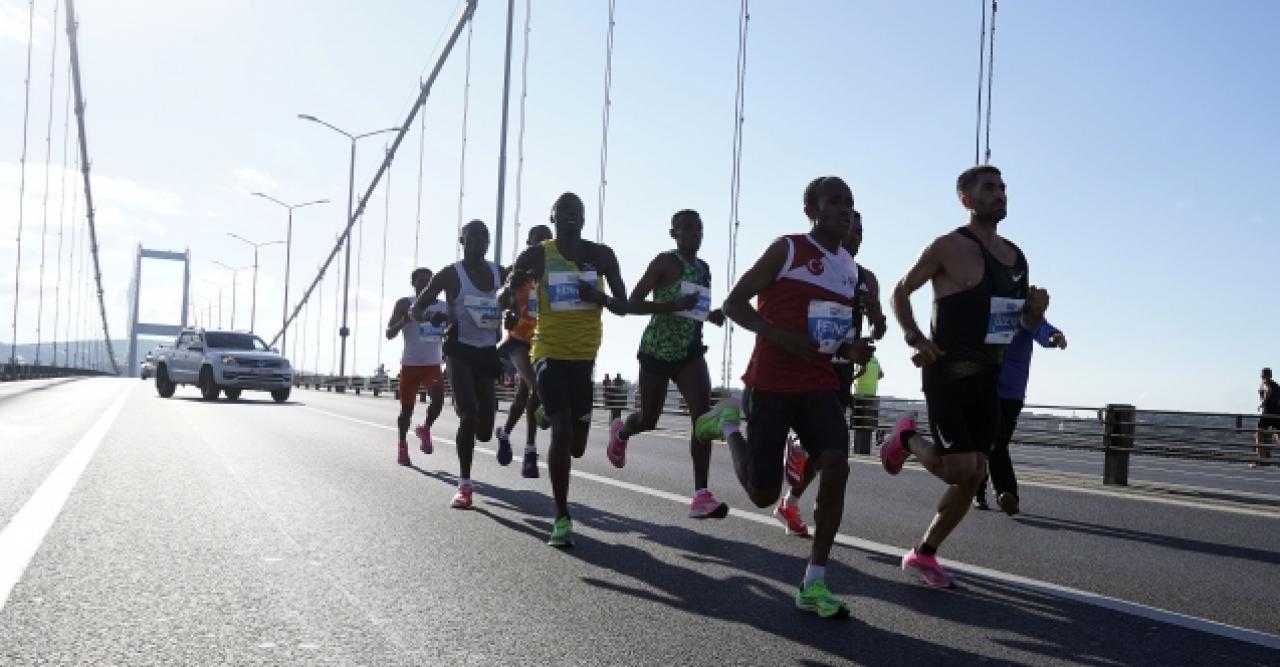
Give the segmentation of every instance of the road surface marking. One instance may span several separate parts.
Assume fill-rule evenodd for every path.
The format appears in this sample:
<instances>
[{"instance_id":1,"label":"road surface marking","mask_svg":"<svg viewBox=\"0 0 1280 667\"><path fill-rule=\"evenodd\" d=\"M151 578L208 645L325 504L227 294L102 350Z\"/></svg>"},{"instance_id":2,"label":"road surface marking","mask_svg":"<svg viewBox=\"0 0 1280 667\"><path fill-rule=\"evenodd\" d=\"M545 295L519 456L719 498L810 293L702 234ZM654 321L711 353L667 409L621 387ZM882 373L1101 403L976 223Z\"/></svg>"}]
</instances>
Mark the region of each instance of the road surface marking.
<instances>
[{"instance_id":1,"label":"road surface marking","mask_svg":"<svg viewBox=\"0 0 1280 667\"><path fill-rule=\"evenodd\" d=\"M1056 597L1121 613L1273 649L1280 650L1280 635L1274 635L1183 614L1155 607L979 566L949 560L943 560L951 570L1020 587ZM574 469L573 476L641 494L672 501L685 505L689 499L680 495ZM906 549L838 533L834 542L858 550L899 559ZM728 515L776 528L778 524L772 516L758 512L735 509ZM307 406L309 410L362 425L389 431L398 431L395 427ZM456 445L455 441L433 435L433 442ZM496 451L476 445L475 450L496 457ZM546 469L546 463L539 463L540 467Z\"/></svg>"},{"instance_id":2,"label":"road surface marking","mask_svg":"<svg viewBox=\"0 0 1280 667\"><path fill-rule=\"evenodd\" d=\"M118 416L134 385L125 389L84 434L0 532L0 611L7 604L10 594L22 576L90 461Z\"/></svg>"}]
</instances>

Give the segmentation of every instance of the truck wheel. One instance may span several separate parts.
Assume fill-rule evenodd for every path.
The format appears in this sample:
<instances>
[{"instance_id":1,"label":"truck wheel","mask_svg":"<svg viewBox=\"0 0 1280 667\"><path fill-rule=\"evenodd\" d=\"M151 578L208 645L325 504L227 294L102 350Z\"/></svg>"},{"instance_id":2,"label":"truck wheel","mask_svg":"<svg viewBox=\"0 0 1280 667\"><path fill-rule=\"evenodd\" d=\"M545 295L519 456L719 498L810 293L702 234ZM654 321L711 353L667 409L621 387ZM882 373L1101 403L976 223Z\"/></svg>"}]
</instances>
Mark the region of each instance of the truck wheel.
<instances>
[{"instance_id":1,"label":"truck wheel","mask_svg":"<svg viewBox=\"0 0 1280 667\"><path fill-rule=\"evenodd\" d=\"M198 385L203 399L207 401L212 401L217 400L221 390L214 382L211 368L205 367L201 369L199 376Z\"/></svg>"},{"instance_id":2,"label":"truck wheel","mask_svg":"<svg viewBox=\"0 0 1280 667\"><path fill-rule=\"evenodd\" d=\"M282 403L288 400L291 392L291 388L287 387L286 388L273 390L271 391L271 395L274 401L278 403Z\"/></svg>"},{"instance_id":3,"label":"truck wheel","mask_svg":"<svg viewBox=\"0 0 1280 667\"><path fill-rule=\"evenodd\" d=\"M169 378L166 366L161 365L156 369L155 384L158 395L163 398L171 398L175 392L176 386Z\"/></svg>"}]
</instances>

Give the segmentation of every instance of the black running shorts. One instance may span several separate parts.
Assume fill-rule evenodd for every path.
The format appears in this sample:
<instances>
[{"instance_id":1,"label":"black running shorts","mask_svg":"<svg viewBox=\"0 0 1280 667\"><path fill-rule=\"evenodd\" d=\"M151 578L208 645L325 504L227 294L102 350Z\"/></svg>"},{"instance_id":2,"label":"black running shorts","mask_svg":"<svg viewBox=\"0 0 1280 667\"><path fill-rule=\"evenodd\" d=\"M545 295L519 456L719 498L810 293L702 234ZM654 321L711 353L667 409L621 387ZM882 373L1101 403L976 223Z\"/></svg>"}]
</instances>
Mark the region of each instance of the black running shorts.
<instances>
[{"instance_id":1,"label":"black running shorts","mask_svg":"<svg viewBox=\"0 0 1280 667\"><path fill-rule=\"evenodd\" d=\"M828 450L835 450L847 457L849 449L849 434L844 418L844 410L835 391L830 390L799 393L784 393L756 390L749 387L743 391L743 414L747 423L746 441L749 458L748 475L752 486L757 490L780 489L783 482L785 445L789 431L795 432L801 444L812 458Z\"/></svg>"},{"instance_id":2,"label":"black running shorts","mask_svg":"<svg viewBox=\"0 0 1280 667\"><path fill-rule=\"evenodd\" d=\"M589 421L593 405L593 378L594 360L563 360L542 358L535 361L533 366L538 385L537 390L547 416L555 415L565 410L570 410L571 418Z\"/></svg>"},{"instance_id":3,"label":"black running shorts","mask_svg":"<svg viewBox=\"0 0 1280 667\"><path fill-rule=\"evenodd\" d=\"M985 371L924 391L932 435L942 455L962 453L978 453L989 455L997 437L1001 421L1001 405L997 389L997 370Z\"/></svg>"}]
</instances>

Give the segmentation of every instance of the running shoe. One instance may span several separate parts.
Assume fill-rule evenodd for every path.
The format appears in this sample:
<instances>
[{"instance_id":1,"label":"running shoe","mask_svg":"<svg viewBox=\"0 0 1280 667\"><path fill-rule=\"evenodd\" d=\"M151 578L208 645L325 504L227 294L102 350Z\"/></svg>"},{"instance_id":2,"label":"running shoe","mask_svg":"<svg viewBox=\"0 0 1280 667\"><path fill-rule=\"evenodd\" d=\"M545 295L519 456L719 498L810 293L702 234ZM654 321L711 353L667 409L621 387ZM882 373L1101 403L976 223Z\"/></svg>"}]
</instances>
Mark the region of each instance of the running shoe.
<instances>
[{"instance_id":1,"label":"running shoe","mask_svg":"<svg viewBox=\"0 0 1280 667\"><path fill-rule=\"evenodd\" d=\"M408 466L412 465L408 452L408 445L406 441L400 441L398 444L398 456L397 461L400 466Z\"/></svg>"},{"instance_id":2,"label":"running shoe","mask_svg":"<svg viewBox=\"0 0 1280 667\"><path fill-rule=\"evenodd\" d=\"M535 479L540 476L539 468L537 463L538 455L536 451L526 451L523 458L521 473L523 478Z\"/></svg>"},{"instance_id":3,"label":"running shoe","mask_svg":"<svg viewBox=\"0 0 1280 667\"><path fill-rule=\"evenodd\" d=\"M924 581L928 586L936 588L951 588L955 586L951 576L938 562L935 556L919 554L914 548L903 556L901 566L904 572L914 572L922 577Z\"/></svg>"},{"instance_id":4,"label":"running shoe","mask_svg":"<svg viewBox=\"0 0 1280 667\"><path fill-rule=\"evenodd\" d=\"M796 596L795 603L798 609L814 612L823 618L844 618L850 615L850 610L847 604L832 594L826 586L823 578L817 578L810 584L799 591Z\"/></svg>"},{"instance_id":5,"label":"running shoe","mask_svg":"<svg viewBox=\"0 0 1280 667\"><path fill-rule=\"evenodd\" d=\"M1016 495L1005 491L997 496L997 503L1002 511L1011 517L1019 514L1019 500Z\"/></svg>"},{"instance_id":6,"label":"running shoe","mask_svg":"<svg viewBox=\"0 0 1280 667\"><path fill-rule=\"evenodd\" d=\"M430 431L425 424L415 427L415 433L420 440L420 450L425 454L431 454L433 451L433 445Z\"/></svg>"},{"instance_id":7,"label":"running shoe","mask_svg":"<svg viewBox=\"0 0 1280 667\"><path fill-rule=\"evenodd\" d=\"M986 494L981 494L974 497L973 504L975 508L981 510L990 510Z\"/></svg>"},{"instance_id":8,"label":"running shoe","mask_svg":"<svg viewBox=\"0 0 1280 667\"><path fill-rule=\"evenodd\" d=\"M572 537L572 520L567 516L563 516L556 519L553 526L553 530L548 541L548 545L561 548L568 547L572 547L574 544Z\"/></svg>"},{"instance_id":9,"label":"running shoe","mask_svg":"<svg viewBox=\"0 0 1280 667\"><path fill-rule=\"evenodd\" d=\"M547 416L543 406L540 405L535 411L535 420L538 428L542 430L546 430L550 428L551 422Z\"/></svg>"},{"instance_id":10,"label":"running shoe","mask_svg":"<svg viewBox=\"0 0 1280 667\"><path fill-rule=\"evenodd\" d=\"M509 436L501 426L495 430L495 435L498 441L499 445L497 452L497 461L500 466L507 466L512 462L513 455Z\"/></svg>"},{"instance_id":11,"label":"running shoe","mask_svg":"<svg viewBox=\"0 0 1280 667\"><path fill-rule=\"evenodd\" d=\"M728 515L729 509L728 505L720 501L708 490L704 490L695 494L690 504L689 517L698 519L711 518L721 519Z\"/></svg>"},{"instance_id":12,"label":"running shoe","mask_svg":"<svg viewBox=\"0 0 1280 667\"><path fill-rule=\"evenodd\" d=\"M620 418L612 421L609 428L609 443L606 450L607 457L612 465L616 468L623 468L625 465L625 458L627 441L621 438L620 433L624 425L624 421Z\"/></svg>"},{"instance_id":13,"label":"running shoe","mask_svg":"<svg viewBox=\"0 0 1280 667\"><path fill-rule=\"evenodd\" d=\"M458 509L471 509L473 502L473 487L469 484L460 485L451 501L451 508Z\"/></svg>"},{"instance_id":14,"label":"running shoe","mask_svg":"<svg viewBox=\"0 0 1280 667\"><path fill-rule=\"evenodd\" d=\"M737 399L727 398L720 401L707 413L699 417L695 423L695 437L704 442L710 442L724 439L723 433L725 424L730 423L737 423L740 419L740 404Z\"/></svg>"},{"instance_id":15,"label":"running shoe","mask_svg":"<svg viewBox=\"0 0 1280 667\"><path fill-rule=\"evenodd\" d=\"M809 530L803 519L801 511L798 505L787 506L785 499L780 499L778 504L775 509L773 514L782 524L786 530L786 534L807 538L810 536Z\"/></svg>"},{"instance_id":16,"label":"running shoe","mask_svg":"<svg viewBox=\"0 0 1280 667\"><path fill-rule=\"evenodd\" d=\"M902 438L902 434L907 431L917 431L916 423L913 416L909 415L899 418L889 439L881 443L879 453L882 465L887 472L892 475L897 475L910 455L910 452Z\"/></svg>"},{"instance_id":17,"label":"running shoe","mask_svg":"<svg viewBox=\"0 0 1280 667\"><path fill-rule=\"evenodd\" d=\"M785 476L788 484L794 489L799 489L803 484L808 460L808 456L793 436L788 436L786 447L786 453Z\"/></svg>"}]
</instances>

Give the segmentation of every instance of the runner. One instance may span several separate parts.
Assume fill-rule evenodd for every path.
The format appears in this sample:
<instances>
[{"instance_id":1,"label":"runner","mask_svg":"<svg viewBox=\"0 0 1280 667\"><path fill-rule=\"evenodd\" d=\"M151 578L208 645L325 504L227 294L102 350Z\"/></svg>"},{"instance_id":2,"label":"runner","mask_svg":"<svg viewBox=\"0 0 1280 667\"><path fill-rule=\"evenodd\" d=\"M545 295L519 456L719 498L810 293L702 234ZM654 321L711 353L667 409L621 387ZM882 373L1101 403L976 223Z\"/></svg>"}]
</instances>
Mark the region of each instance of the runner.
<instances>
[{"instance_id":1,"label":"runner","mask_svg":"<svg viewBox=\"0 0 1280 667\"><path fill-rule=\"evenodd\" d=\"M1011 517L1019 513L1019 501L1016 478L1009 451L1009 446L1024 404L1034 341L1044 347L1055 347L1066 350L1067 340L1063 333L1044 320L1034 332L1019 327L1005 352L998 385L1001 414L1001 424L988 461L989 476L996 493L998 507ZM989 509L986 498L987 477L985 475L974 498L974 507L984 510Z\"/></svg>"},{"instance_id":2,"label":"runner","mask_svg":"<svg viewBox=\"0 0 1280 667\"><path fill-rule=\"evenodd\" d=\"M548 544L558 547L572 546L572 523L567 506L571 459L584 455L591 422L594 362L602 339L601 307L605 307L619 316L626 314L625 288L614 252L610 247L581 239L581 231L585 221L585 206L576 194L564 193L556 200L550 217L556 238L526 249L517 259L506 292L535 276L538 284L538 322L531 350L537 381L537 391L551 425L548 465L557 515ZM611 297L599 291L601 275L607 282Z\"/></svg>"},{"instance_id":3,"label":"runner","mask_svg":"<svg viewBox=\"0 0 1280 667\"><path fill-rule=\"evenodd\" d=\"M696 210L680 210L672 216L670 234L678 248L655 257L630 295L628 313L652 315L643 334L638 354L640 404L638 412L612 422L607 457L616 468L625 466L626 447L631 436L655 428L665 404L669 383L674 382L684 398L693 422L710 408L711 382L705 358L702 330L704 320L721 327L725 318L721 309L711 310L711 274L709 266L696 256L703 240L703 224ZM690 449L694 472L694 492L688 515L693 518L723 518L729 513L728 505L716 499L708 487L711 443L691 436ZM654 301L645 301L651 292L654 296Z\"/></svg>"},{"instance_id":4,"label":"runner","mask_svg":"<svg viewBox=\"0 0 1280 667\"><path fill-rule=\"evenodd\" d=\"M499 346L499 354L510 359L517 372L517 389L504 427L499 427L494 435L499 440L498 463L504 466L511 462L512 452L509 433L516 427L522 413L526 413L526 441L521 472L524 478L538 478L539 474L536 439L537 430L535 415L540 403L536 390L536 381L529 353L533 334L537 323L537 298L529 299L536 286L536 281L527 278L522 285L513 286L515 290L513 300L508 291L502 292L509 297L506 303L500 299L499 305L508 308L507 314L516 321L508 329L507 337ZM552 238L551 229L545 225L537 225L529 230L526 246L532 247Z\"/></svg>"},{"instance_id":5,"label":"runner","mask_svg":"<svg viewBox=\"0 0 1280 667\"><path fill-rule=\"evenodd\" d=\"M1000 405L997 390L998 373L1005 349L1020 326L1033 331L1040 325L1050 298L1045 290L1029 285L1027 260L1015 245L996 234L997 225L1006 215L1005 185L997 168L985 164L965 170L957 179L957 194L970 215L968 225L933 240L894 290L892 301L894 313L905 334L906 343L916 351L912 361L922 367L923 387L935 446L918 433L912 416L899 419L891 436L879 448L884 470L896 476L909 455L915 454L925 468L949 485L920 544L903 556L902 570L919 574L930 587L953 587L952 578L934 557L937 549L965 516L986 469L987 458L996 439L1000 421ZM925 337L918 327L911 308L910 295L931 280L934 297L931 337Z\"/></svg>"},{"instance_id":6,"label":"runner","mask_svg":"<svg viewBox=\"0 0 1280 667\"><path fill-rule=\"evenodd\" d=\"M414 289L414 296L399 299L396 303L387 326L386 336L389 341L400 335L404 343L398 389L401 408L397 422L399 433L398 463L403 466L411 465L408 451L407 434L419 392L425 390L431 400L424 423L414 430L420 441L420 450L425 454L431 454L433 450L430 430L441 412L444 399L441 346L443 327L411 320L408 313L418 294L427 287L432 277L432 270L418 267L411 273L411 283ZM427 307L428 316L445 312L444 304L435 301Z\"/></svg>"},{"instance_id":7,"label":"runner","mask_svg":"<svg viewBox=\"0 0 1280 667\"><path fill-rule=\"evenodd\" d=\"M1272 372L1270 368L1264 368L1261 372L1261 385L1258 391L1260 400L1259 410L1263 415L1259 418L1255 440L1256 452L1260 461L1249 463L1248 468L1254 469L1261 465L1268 465L1263 459L1270 459L1271 451L1270 446L1266 444L1269 440L1275 442L1280 440L1280 386L1272 378Z\"/></svg>"},{"instance_id":8,"label":"runner","mask_svg":"<svg viewBox=\"0 0 1280 667\"><path fill-rule=\"evenodd\" d=\"M807 466L808 457L803 447L793 438L788 438L785 472L789 489L775 508L774 515L783 525L787 534L807 538L809 531L799 507L799 499L816 474L816 470ZM853 339L861 341L862 318L866 318L872 340L881 340L886 332L886 320L879 297L879 283L874 273L855 262L857 282L853 324ZM832 361L834 370L840 383L839 396L843 409L847 413L853 405L850 391L855 379L854 365L848 356L834 355ZM862 215L854 209L849 232L842 244L852 259L856 257L863 239ZM874 354L873 350L860 347L857 355ZM869 341L863 341L862 346L869 345Z\"/></svg>"},{"instance_id":9,"label":"runner","mask_svg":"<svg viewBox=\"0 0 1280 667\"><path fill-rule=\"evenodd\" d=\"M412 309L414 319L421 321L427 318L426 309L444 291L448 304L448 330L443 350L447 358L450 383L459 419L456 441L460 469L458 489L451 502L453 509L470 509L473 503L473 486L470 478L475 441L488 442L492 436L496 409L496 380L502 370L496 347L502 316L496 300L497 290L502 284L501 270L497 265L484 259L489 246L489 232L484 222L473 220L463 227L460 242L463 246L463 259L441 270L419 296ZM437 325L447 319L442 313L430 318Z\"/></svg>"},{"instance_id":10,"label":"runner","mask_svg":"<svg viewBox=\"0 0 1280 667\"><path fill-rule=\"evenodd\" d=\"M725 314L757 337L744 380L742 409L732 398L720 402L697 421L696 434L702 440L727 439L738 479L757 507L768 507L780 499L784 475L784 454L789 430L796 431L814 469L821 474L815 517L815 533L808 565L795 605L824 617L847 617L850 607L830 592L825 583L825 566L841 520L848 472L849 436L838 394L840 386L830 358L844 348L852 331L857 267L842 244L852 225L853 196L848 186L838 177L823 177L813 180L804 191L804 209L812 224L810 233L778 237L733 288L724 304ZM745 414L749 428L745 438L739 429L740 412ZM757 296L759 311L750 303Z\"/></svg>"}]
</instances>

